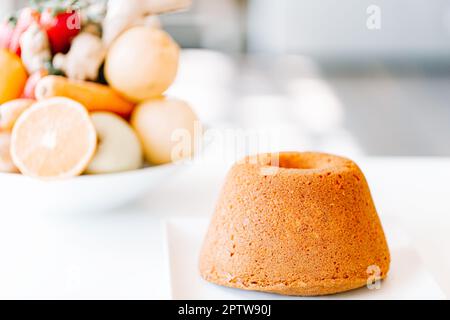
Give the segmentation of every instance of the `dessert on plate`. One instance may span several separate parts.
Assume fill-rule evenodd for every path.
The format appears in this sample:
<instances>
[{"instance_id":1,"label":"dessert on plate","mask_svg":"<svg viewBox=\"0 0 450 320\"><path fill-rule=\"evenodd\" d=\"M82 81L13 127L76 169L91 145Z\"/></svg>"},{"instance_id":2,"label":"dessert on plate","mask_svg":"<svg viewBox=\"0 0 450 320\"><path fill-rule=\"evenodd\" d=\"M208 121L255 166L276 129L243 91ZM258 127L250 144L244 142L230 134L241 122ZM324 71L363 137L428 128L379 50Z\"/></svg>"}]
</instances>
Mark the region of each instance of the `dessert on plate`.
<instances>
[{"instance_id":1,"label":"dessert on plate","mask_svg":"<svg viewBox=\"0 0 450 320\"><path fill-rule=\"evenodd\" d=\"M200 273L205 280L223 286L288 295L309 296L327 295L350 290L364 286L375 277L381 280L387 276L390 263L389 248L365 177L357 165L349 159L327 154L289 152L291 153L269 154L249 157L233 166L228 175L202 248L200 259Z\"/></svg>"}]
</instances>

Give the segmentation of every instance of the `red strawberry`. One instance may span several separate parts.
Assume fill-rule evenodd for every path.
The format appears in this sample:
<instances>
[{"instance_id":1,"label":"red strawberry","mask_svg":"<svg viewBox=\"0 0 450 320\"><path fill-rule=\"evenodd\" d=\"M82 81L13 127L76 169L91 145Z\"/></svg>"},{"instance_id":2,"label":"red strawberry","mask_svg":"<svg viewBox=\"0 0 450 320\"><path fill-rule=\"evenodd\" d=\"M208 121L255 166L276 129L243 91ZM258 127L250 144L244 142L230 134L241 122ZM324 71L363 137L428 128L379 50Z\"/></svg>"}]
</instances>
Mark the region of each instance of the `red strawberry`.
<instances>
[{"instance_id":1,"label":"red strawberry","mask_svg":"<svg viewBox=\"0 0 450 320\"><path fill-rule=\"evenodd\" d=\"M68 8L67 11L61 12L50 9L45 9L41 16L40 24L47 33L53 54L60 53L66 53L69 51L72 40L80 33L81 27L81 17L79 12Z\"/></svg>"}]
</instances>

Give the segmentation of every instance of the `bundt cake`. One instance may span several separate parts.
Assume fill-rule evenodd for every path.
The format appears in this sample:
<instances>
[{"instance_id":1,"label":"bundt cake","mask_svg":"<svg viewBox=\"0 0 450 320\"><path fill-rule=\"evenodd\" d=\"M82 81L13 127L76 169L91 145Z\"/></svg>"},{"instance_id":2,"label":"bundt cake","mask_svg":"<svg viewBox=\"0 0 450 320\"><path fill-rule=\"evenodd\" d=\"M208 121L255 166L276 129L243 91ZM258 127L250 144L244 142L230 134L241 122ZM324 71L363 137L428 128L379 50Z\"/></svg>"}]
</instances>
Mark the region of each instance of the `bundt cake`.
<instances>
[{"instance_id":1,"label":"bundt cake","mask_svg":"<svg viewBox=\"0 0 450 320\"><path fill-rule=\"evenodd\" d=\"M222 286L288 295L313 296L332 294L366 286L371 275L383 280L387 275L390 263L390 254L383 230L373 202L369 188L363 173L353 161L336 156L318 153L280 153L248 157L235 165L229 172L203 245L200 258L200 273L205 280Z\"/></svg>"}]
</instances>

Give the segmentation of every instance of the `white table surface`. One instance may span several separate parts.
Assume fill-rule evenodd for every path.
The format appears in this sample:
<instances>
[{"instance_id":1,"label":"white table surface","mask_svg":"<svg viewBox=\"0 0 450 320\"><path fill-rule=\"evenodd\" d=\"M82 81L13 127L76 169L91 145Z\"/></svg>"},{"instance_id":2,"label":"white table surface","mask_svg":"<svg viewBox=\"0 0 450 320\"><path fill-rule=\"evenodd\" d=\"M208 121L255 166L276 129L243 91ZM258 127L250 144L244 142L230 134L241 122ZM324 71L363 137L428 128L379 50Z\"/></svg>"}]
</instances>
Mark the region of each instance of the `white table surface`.
<instances>
[{"instance_id":1,"label":"white table surface","mask_svg":"<svg viewBox=\"0 0 450 320\"><path fill-rule=\"evenodd\" d=\"M131 205L109 212L103 212L51 215L18 212L12 208L0 208L0 298L34 298L79 299L88 298L162 299L170 297L169 274L165 253L165 240L161 225L163 219L181 217L207 217L212 214L217 196L227 169L226 165L197 163L190 165L143 200ZM450 159L435 158L370 158L358 161L368 177L380 216L397 219L408 233L417 251L447 296L450 297L450 189L448 183L450 179Z\"/></svg>"}]
</instances>

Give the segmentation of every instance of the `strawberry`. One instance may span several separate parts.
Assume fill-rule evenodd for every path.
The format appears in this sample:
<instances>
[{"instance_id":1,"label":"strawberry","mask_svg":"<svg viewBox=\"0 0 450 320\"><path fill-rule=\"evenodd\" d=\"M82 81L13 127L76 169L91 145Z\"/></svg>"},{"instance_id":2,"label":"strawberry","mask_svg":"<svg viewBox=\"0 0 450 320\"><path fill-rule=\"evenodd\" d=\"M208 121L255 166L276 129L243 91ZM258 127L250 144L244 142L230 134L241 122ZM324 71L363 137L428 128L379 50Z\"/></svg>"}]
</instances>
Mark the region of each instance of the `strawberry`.
<instances>
[{"instance_id":1,"label":"strawberry","mask_svg":"<svg viewBox=\"0 0 450 320\"><path fill-rule=\"evenodd\" d=\"M79 12L69 7L62 11L50 8L46 8L42 13L40 21L40 25L46 30L53 54L62 53L66 53L69 51L72 40L80 33L81 27L81 17Z\"/></svg>"}]
</instances>

